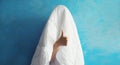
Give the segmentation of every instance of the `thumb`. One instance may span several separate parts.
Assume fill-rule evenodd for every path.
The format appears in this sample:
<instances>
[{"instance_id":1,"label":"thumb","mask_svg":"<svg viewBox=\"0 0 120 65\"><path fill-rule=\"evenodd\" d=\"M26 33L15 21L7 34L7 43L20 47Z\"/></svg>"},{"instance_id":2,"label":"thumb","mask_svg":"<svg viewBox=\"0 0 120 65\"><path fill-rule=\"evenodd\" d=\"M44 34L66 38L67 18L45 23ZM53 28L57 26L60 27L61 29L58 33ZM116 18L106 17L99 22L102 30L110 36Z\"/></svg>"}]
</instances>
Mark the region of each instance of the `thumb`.
<instances>
[{"instance_id":1,"label":"thumb","mask_svg":"<svg viewBox=\"0 0 120 65\"><path fill-rule=\"evenodd\" d=\"M63 37L63 31L62 29L61 37Z\"/></svg>"}]
</instances>

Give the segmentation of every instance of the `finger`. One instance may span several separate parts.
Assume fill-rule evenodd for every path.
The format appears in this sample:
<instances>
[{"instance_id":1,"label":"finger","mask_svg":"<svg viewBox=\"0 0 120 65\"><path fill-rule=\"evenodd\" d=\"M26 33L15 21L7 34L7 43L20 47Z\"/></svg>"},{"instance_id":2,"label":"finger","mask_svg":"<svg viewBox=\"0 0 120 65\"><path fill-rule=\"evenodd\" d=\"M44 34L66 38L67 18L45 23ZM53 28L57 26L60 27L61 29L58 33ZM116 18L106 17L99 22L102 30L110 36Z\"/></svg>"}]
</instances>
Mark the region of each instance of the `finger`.
<instances>
[{"instance_id":1,"label":"finger","mask_svg":"<svg viewBox=\"0 0 120 65\"><path fill-rule=\"evenodd\" d=\"M67 38L63 38L63 40L67 40Z\"/></svg>"},{"instance_id":2,"label":"finger","mask_svg":"<svg viewBox=\"0 0 120 65\"><path fill-rule=\"evenodd\" d=\"M67 37L62 37L65 39L67 39Z\"/></svg>"}]
</instances>

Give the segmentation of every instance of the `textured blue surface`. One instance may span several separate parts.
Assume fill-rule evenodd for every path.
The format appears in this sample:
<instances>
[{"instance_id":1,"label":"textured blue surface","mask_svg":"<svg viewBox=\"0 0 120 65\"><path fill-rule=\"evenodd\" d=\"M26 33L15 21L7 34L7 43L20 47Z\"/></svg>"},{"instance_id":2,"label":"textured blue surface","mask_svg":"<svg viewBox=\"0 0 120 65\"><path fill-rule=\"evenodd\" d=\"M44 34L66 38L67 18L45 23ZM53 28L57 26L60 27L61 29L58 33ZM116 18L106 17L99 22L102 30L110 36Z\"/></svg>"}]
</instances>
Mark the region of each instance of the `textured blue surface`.
<instances>
[{"instance_id":1,"label":"textured blue surface","mask_svg":"<svg viewBox=\"0 0 120 65\"><path fill-rule=\"evenodd\" d=\"M46 22L52 11L56 5L61 4L65 5L68 7L72 14L74 19L77 26L78 31L82 46L84 54L85 60L85 65L120 65L120 18L120 0L0 0L0 65L30 65L31 59L34 53L35 49L40 37L42 31Z\"/></svg>"}]
</instances>

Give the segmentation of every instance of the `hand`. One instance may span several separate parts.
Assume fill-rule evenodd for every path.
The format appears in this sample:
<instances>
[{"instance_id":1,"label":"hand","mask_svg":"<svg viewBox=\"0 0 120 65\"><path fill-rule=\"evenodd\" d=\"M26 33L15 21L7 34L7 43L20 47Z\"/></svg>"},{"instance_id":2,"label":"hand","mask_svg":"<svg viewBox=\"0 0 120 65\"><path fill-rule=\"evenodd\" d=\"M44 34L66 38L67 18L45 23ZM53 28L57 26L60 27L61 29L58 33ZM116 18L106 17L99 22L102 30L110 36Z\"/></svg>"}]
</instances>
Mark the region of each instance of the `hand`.
<instances>
[{"instance_id":1,"label":"hand","mask_svg":"<svg viewBox=\"0 0 120 65\"><path fill-rule=\"evenodd\" d=\"M61 46L66 46L67 44L67 37L63 36L63 30L61 36L56 42L56 44L61 45L59 46L63 45Z\"/></svg>"}]
</instances>

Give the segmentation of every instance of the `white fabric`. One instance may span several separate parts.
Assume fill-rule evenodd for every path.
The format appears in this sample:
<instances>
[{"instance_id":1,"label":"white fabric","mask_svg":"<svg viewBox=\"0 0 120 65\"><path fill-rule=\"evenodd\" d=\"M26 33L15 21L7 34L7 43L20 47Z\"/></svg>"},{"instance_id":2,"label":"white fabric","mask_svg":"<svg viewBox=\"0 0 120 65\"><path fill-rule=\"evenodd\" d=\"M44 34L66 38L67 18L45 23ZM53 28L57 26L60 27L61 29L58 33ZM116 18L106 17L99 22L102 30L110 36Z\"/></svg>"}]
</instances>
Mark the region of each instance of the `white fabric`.
<instances>
[{"instance_id":1,"label":"white fabric","mask_svg":"<svg viewBox=\"0 0 120 65\"><path fill-rule=\"evenodd\" d=\"M62 5L60 5L56 7L52 13L45 27L41 37L35 53L32 60L31 65L84 65L84 59L81 46L77 31L76 26L73 19L71 14L68 9L64 6ZM60 36L63 29L64 34L68 39L67 46L61 46L59 49L59 50L56 55L56 58L53 63L49 64L51 57L54 43Z\"/></svg>"}]
</instances>

